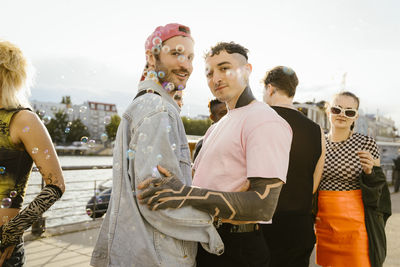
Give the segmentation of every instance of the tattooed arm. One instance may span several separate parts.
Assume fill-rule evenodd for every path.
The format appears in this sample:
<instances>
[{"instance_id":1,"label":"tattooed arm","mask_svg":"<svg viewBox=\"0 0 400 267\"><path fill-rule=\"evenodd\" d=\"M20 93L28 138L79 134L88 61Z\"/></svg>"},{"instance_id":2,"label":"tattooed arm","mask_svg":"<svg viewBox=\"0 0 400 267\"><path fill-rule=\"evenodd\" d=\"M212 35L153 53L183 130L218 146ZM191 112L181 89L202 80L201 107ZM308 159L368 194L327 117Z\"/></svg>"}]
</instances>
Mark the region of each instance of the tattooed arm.
<instances>
[{"instance_id":1,"label":"tattooed arm","mask_svg":"<svg viewBox=\"0 0 400 267\"><path fill-rule=\"evenodd\" d=\"M56 152L46 129L39 119L36 114L25 110L17 113L13 119L10 129L10 134L12 142L16 144L22 143L32 158L42 175L46 185L36 198L16 216L7 223L0 227L1 243L0 248L4 248L17 243L25 230L29 228L32 224L36 220L61 197L65 189L63 177L61 169Z\"/></svg>"},{"instance_id":2,"label":"tattooed arm","mask_svg":"<svg viewBox=\"0 0 400 267\"><path fill-rule=\"evenodd\" d=\"M172 175L161 178L150 178L141 183L138 188L144 190L138 197L142 204L147 204L151 210L172 208L174 209L189 205L219 218L240 221L267 221L271 219L276 207L279 195L283 182L277 178L260 178L256 177L248 178L250 182L249 190L245 192L224 192L216 191L184 185ZM159 168L161 172L165 172L165 169Z\"/></svg>"}]
</instances>

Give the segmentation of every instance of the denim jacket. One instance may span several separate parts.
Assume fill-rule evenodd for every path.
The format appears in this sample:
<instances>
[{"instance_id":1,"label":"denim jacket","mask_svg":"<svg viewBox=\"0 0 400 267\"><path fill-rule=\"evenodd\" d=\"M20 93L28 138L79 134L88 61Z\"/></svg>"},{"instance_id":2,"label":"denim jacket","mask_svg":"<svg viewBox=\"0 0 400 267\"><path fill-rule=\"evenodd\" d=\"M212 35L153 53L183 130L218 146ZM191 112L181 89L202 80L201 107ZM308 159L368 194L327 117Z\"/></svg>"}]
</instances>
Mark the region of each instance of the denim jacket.
<instances>
[{"instance_id":1,"label":"denim jacket","mask_svg":"<svg viewBox=\"0 0 400 267\"><path fill-rule=\"evenodd\" d=\"M159 164L171 171L185 184L190 185L192 181L190 154L184 127L179 114L180 110L178 106L163 88L156 82L149 80L139 83L139 91L151 89L159 94L147 93L136 98L128 107L123 116L117 133L114 151L113 166L113 189L108 209L100 230L97 242L92 255L91 265L98 266L195 266L195 258L197 250L197 242L201 242L204 248L210 252L218 255L223 253L223 243L212 223L213 218L208 214L189 207L173 210L150 211L146 205L140 204L136 197L137 185L145 179L159 174L155 166Z\"/></svg>"}]
</instances>

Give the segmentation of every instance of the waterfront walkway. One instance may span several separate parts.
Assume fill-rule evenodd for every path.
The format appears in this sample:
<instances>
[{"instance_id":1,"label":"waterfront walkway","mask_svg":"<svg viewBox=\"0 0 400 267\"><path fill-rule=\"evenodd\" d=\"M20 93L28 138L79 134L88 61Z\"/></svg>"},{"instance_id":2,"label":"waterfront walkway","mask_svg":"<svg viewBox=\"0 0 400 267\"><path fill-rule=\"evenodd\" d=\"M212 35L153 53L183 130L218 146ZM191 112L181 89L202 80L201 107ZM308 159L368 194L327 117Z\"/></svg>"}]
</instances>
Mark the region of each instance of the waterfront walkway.
<instances>
[{"instance_id":1,"label":"waterfront walkway","mask_svg":"<svg viewBox=\"0 0 400 267\"><path fill-rule=\"evenodd\" d=\"M61 267L65 266L84 267L89 266L90 258L93 247L96 240L101 220L97 220L92 222L88 222L48 229L43 238L35 239L29 234L25 235L26 263L26 267L36 267L40 266L53 267ZM400 266L400 193L395 193L391 195L392 199L392 204L393 214L389 219L386 227L386 231L388 244L388 254L385 262L384 267L394 267ZM314 267L319 265L314 264L314 256L313 254L310 266Z\"/></svg>"}]
</instances>

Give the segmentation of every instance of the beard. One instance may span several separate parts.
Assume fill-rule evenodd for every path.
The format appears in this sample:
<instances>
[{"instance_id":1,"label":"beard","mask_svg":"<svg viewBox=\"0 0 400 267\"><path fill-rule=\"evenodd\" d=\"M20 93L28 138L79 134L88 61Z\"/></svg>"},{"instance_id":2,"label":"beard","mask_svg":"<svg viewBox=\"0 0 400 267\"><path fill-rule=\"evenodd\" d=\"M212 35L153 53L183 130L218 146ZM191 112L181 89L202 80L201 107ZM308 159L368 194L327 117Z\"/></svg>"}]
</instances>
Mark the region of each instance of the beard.
<instances>
[{"instance_id":1,"label":"beard","mask_svg":"<svg viewBox=\"0 0 400 267\"><path fill-rule=\"evenodd\" d=\"M164 77L158 77L159 80L161 84L166 83L171 83L173 84L175 89L177 89L180 87L178 86L183 86L183 88L185 88L187 80L187 79L184 81L179 81L178 79L173 72L174 71L184 72L188 73L188 77L190 75L188 70L184 68L175 69L175 70L167 68L164 64L162 64L160 60L157 60L157 63L155 67L155 71L158 73L161 71L165 73Z\"/></svg>"}]
</instances>

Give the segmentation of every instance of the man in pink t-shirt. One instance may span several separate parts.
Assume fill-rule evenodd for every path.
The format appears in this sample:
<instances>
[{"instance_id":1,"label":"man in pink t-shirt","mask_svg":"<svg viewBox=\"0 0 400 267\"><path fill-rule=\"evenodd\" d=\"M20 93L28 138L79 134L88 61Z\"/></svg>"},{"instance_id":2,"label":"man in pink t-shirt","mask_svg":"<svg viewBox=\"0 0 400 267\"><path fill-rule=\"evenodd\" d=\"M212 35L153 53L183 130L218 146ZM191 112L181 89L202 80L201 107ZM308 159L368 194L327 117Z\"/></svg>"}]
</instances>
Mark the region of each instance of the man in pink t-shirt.
<instances>
[{"instance_id":1,"label":"man in pink t-shirt","mask_svg":"<svg viewBox=\"0 0 400 267\"><path fill-rule=\"evenodd\" d=\"M269 258L268 251L257 221L269 221L274 213L282 185L286 180L292 136L291 127L273 109L261 102L256 101L247 82L253 66L247 62L247 49L237 43L223 43L216 44L206 55L206 74L209 87L214 96L229 107L227 115L209 129L204 138L203 146L195 162L193 186L185 186L166 170L159 168L166 177L146 180L138 187L144 189L138 198L152 209L178 208L189 205L213 215L217 222L216 226L225 246L225 253L220 256L214 256L199 247L196 266L268 266Z\"/></svg>"}]
</instances>

